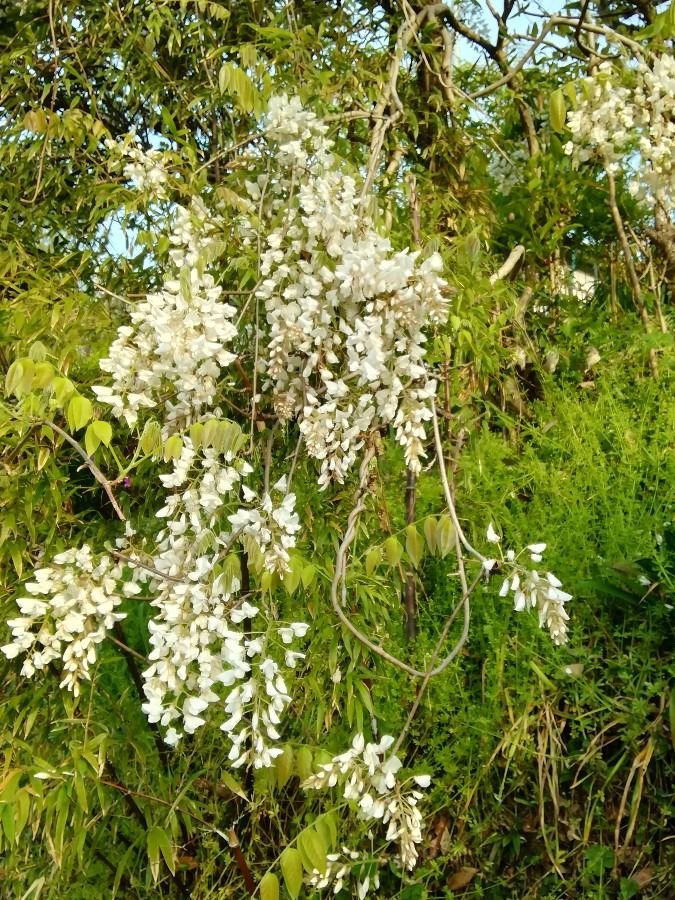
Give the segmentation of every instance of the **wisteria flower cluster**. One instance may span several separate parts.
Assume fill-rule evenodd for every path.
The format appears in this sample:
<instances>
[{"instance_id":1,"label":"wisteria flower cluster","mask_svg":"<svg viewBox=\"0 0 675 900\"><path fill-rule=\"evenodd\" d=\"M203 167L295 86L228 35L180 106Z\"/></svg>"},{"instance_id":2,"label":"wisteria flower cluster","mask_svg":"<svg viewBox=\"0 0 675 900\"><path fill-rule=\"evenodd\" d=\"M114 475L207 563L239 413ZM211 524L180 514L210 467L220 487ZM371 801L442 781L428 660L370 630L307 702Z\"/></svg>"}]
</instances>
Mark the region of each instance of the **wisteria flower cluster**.
<instances>
[{"instance_id":1,"label":"wisteria flower cluster","mask_svg":"<svg viewBox=\"0 0 675 900\"><path fill-rule=\"evenodd\" d=\"M533 543L518 555L510 548L501 559L500 570L508 573L504 579L499 593L500 597L506 597L509 593L513 593L515 611L522 611L529 608L538 610L540 627L547 627L554 642L559 645L567 642L567 622L570 618L564 606L573 596L561 589L562 583L550 572L542 576L538 571L524 565L521 558L527 553L532 562L539 563L546 548L546 543ZM500 544L501 538L490 523L487 532L487 540L494 544Z\"/></svg>"},{"instance_id":2,"label":"wisteria flower cluster","mask_svg":"<svg viewBox=\"0 0 675 900\"><path fill-rule=\"evenodd\" d=\"M324 890L330 887L333 894L337 894L343 889L345 882L356 881L356 895L360 900L364 900L371 890L377 891L380 886L379 872L375 866L371 877L369 873L371 866L365 861L362 854L343 846L340 853L332 853L326 855L327 865L325 871L314 870L307 880L308 884L318 890Z\"/></svg>"},{"instance_id":3,"label":"wisteria flower cluster","mask_svg":"<svg viewBox=\"0 0 675 900\"><path fill-rule=\"evenodd\" d=\"M0 649L9 660L26 653L20 674L29 678L56 661L63 662L61 687L71 690L76 698L80 692L80 682L91 678L90 667L97 661L98 647L115 623L126 617L118 608L123 599L139 592L138 586L129 581L121 586L122 594L117 594L123 568L107 555L95 560L90 547L85 544L78 550L68 550L55 556L51 565L34 570L35 580L24 585L30 596L17 598L17 604L23 616L8 620L13 635L13 641Z\"/></svg>"},{"instance_id":4,"label":"wisteria flower cluster","mask_svg":"<svg viewBox=\"0 0 675 900\"><path fill-rule=\"evenodd\" d=\"M110 404L113 415L124 418L129 426L137 423L140 410L155 408L158 404L157 397L162 389L171 394L164 405L163 433L165 437L206 415L216 406L217 386L223 370L237 357L228 347L238 332L233 322L235 307L221 301L222 290L210 274L190 265L212 242L213 223L200 214L201 209L197 206L190 212L185 210L178 214L175 229L171 236L173 260L182 266L180 276L168 278L159 293L149 295L131 311L131 325L121 326L106 358L100 361L101 368L112 375L112 386L94 386L93 390L101 403Z\"/></svg>"},{"instance_id":5,"label":"wisteria flower cluster","mask_svg":"<svg viewBox=\"0 0 675 900\"><path fill-rule=\"evenodd\" d=\"M503 195L507 196L519 188L523 180L522 171L531 157L525 140L516 144L505 153L499 153L495 152L491 154L489 165L489 172Z\"/></svg>"},{"instance_id":6,"label":"wisteria flower cluster","mask_svg":"<svg viewBox=\"0 0 675 900\"><path fill-rule=\"evenodd\" d=\"M284 572L288 567L288 549L293 548L300 523L294 511L295 495L288 492L285 478L275 484L272 494L281 498L276 503L268 493L260 499L242 480L253 471L248 463L208 448L196 452L190 439L186 436L180 457L174 461L173 472L160 477L165 488L174 490L156 516L167 521L157 536L157 549L149 566L138 565L137 579L149 582L153 606L158 612L149 623L151 667L143 673L146 702L143 707L151 722L159 722L166 730L166 743L175 744L183 732L191 734L222 708L227 717L219 725L231 742L230 758L235 766L251 761L255 767L268 766L283 751L269 743L280 738L275 726L291 699L275 652L287 669L293 669L304 654L288 646L307 633L308 624L299 622L278 626L242 593L240 579L232 571L227 579L221 568L235 542L247 537L268 571ZM225 501L233 500L239 487L249 505L226 516ZM259 623L260 630L253 633L254 623Z\"/></svg>"},{"instance_id":7,"label":"wisteria flower cluster","mask_svg":"<svg viewBox=\"0 0 675 900\"><path fill-rule=\"evenodd\" d=\"M123 161L123 177L130 181L136 190L154 200L166 200L167 194L168 172L166 166L166 152L153 148L144 151L132 134L129 139L121 141L106 139L105 145L111 156L111 163L114 168Z\"/></svg>"},{"instance_id":8,"label":"wisteria flower cluster","mask_svg":"<svg viewBox=\"0 0 675 900\"><path fill-rule=\"evenodd\" d=\"M263 389L272 391L275 410L281 421L298 419L309 455L321 461L319 484L325 488L332 479L342 482L363 443L363 435L377 425L392 423L409 467L418 472L424 452L425 423L430 417L428 402L437 389L424 364L425 327L446 320L448 309L445 281L439 276L443 264L437 252L421 262L419 251L396 251L361 207L355 178L340 171L325 134L327 127L312 114L302 110L296 98L278 97L270 103L268 137L277 141L280 169L272 179L265 176L247 184L252 200L260 201L266 191L271 201L262 207L273 226L267 233L261 261L262 282L256 296L264 302L270 330Z\"/></svg>"},{"instance_id":9,"label":"wisteria flower cluster","mask_svg":"<svg viewBox=\"0 0 675 900\"><path fill-rule=\"evenodd\" d=\"M565 152L572 157L575 164L587 161L597 154L614 173L631 166L636 172L630 190L637 196L652 196L669 211L675 210L675 59L665 55L649 61L639 60L636 70L629 71L608 60L601 62L593 76L584 79L581 84L582 92L576 107L568 113L567 122L573 137L565 146Z\"/></svg>"},{"instance_id":10,"label":"wisteria flower cluster","mask_svg":"<svg viewBox=\"0 0 675 900\"><path fill-rule=\"evenodd\" d=\"M289 571L301 524L287 477L270 478L271 455L262 478L240 452L246 438L238 426L222 418L220 389L236 360L237 337L254 326L238 324L248 308L255 317L252 403L272 409L281 423L297 421L307 454L320 462L319 487L344 480L371 432L391 425L411 471L420 472L436 384L424 361L428 331L448 317L449 295L440 255L396 248L378 226L379 215L334 154L325 123L293 97L271 99L264 134L268 151L248 154L251 170L231 221L209 213L205 200L171 208L170 261L160 290L134 305L101 364L111 383L93 387L98 400L133 428L152 410L159 418L145 423L158 433L151 455L160 455L160 444L172 466L159 477L165 496L142 542L129 524L115 551L96 557L87 545L56 556L49 567L38 569L18 603L22 616L9 621L14 640L0 649L10 659L26 653L22 671L27 678L54 661L63 660L63 685L77 695L97 657L97 648L124 615L118 608L126 598L142 599L150 605L148 666L143 673L144 712L171 746L210 723L222 729L231 766L270 767L282 753L280 725L292 701L293 679L310 625L302 621L284 621L262 586ZM386 826L386 840L397 842L403 868L414 868L424 825L419 805L430 776L397 777L403 763L391 751L392 736L371 744L359 733L348 748L303 783L307 789L337 788L362 821ZM509 550L501 565L508 573L501 594L513 591L516 610L534 606L557 644L566 641L566 595L554 575L539 576ZM227 302L210 266L224 253L226 227L250 256L255 251L259 279L240 309ZM128 179L155 200L167 197L167 171L160 151L144 152L129 140L110 146ZM365 860L347 849L328 856L328 871L309 875L312 886L337 892L353 877L361 900L380 883ZM209 439L221 426L238 434L227 446ZM532 560L539 563L545 545L530 545ZM490 526L488 541L501 540ZM242 579L242 556L250 578Z\"/></svg>"},{"instance_id":11,"label":"wisteria flower cluster","mask_svg":"<svg viewBox=\"0 0 675 900\"><path fill-rule=\"evenodd\" d=\"M396 755L387 756L387 752L394 743L394 737L384 736L378 744L366 743L363 734L357 734L353 740L351 748L344 753L334 757L330 763L320 765L319 772L303 782L303 787L313 789L340 787L345 799L356 802L360 819L367 821L380 821L387 826L386 841L398 841L400 859L403 866L408 869L414 868L418 857L417 845L422 841L423 818L417 803L424 796L409 783L413 782L420 787L428 787L430 783L429 775L417 775L402 783L395 776L403 765Z\"/></svg>"}]
</instances>

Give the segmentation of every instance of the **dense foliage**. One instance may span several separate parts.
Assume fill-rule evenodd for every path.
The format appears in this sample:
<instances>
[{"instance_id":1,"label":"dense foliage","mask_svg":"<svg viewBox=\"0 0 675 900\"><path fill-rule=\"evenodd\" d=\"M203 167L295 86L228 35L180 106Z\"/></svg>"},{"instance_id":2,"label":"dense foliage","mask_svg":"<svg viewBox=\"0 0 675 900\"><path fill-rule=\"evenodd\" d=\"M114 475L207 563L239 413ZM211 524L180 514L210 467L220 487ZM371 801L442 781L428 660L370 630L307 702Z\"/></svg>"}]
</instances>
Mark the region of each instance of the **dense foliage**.
<instances>
[{"instance_id":1,"label":"dense foliage","mask_svg":"<svg viewBox=\"0 0 675 900\"><path fill-rule=\"evenodd\" d=\"M0 9L0 361L5 385L0 407L0 743L0 895L21 898L157 897L520 898L672 896L675 891L675 658L672 639L675 595L673 284L675 280L675 3L574 2L552 13L530 3L288 2L185 0L7 0Z\"/></svg>"}]
</instances>

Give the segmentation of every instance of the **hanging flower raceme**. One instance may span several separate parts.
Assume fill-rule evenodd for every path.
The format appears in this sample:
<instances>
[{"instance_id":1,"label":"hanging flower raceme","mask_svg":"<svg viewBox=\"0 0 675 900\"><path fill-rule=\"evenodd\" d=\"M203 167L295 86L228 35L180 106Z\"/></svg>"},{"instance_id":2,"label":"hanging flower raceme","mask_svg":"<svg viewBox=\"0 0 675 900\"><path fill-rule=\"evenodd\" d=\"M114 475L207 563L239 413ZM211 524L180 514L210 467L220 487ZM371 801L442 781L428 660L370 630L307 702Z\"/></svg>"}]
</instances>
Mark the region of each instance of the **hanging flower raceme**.
<instances>
[{"instance_id":1,"label":"hanging flower raceme","mask_svg":"<svg viewBox=\"0 0 675 900\"><path fill-rule=\"evenodd\" d=\"M376 863L369 861L365 855L343 846L340 853L331 853L326 856L327 865L323 873L316 869L307 879L307 883L319 891L330 888L332 894L338 894L346 884L355 883L356 896L362 900L372 891L377 891L380 886L379 872Z\"/></svg>"},{"instance_id":2,"label":"hanging flower raceme","mask_svg":"<svg viewBox=\"0 0 675 900\"><path fill-rule=\"evenodd\" d=\"M90 668L97 660L99 646L115 623L126 617L118 608L124 597L134 596L140 589L130 580L117 587L122 578L122 567L106 555L97 560L87 544L78 550L69 550L55 556L51 565L34 571L35 580L24 585L30 596L17 598L17 604L23 616L8 620L13 636L12 642L0 648L6 657L12 659L21 654L27 654L20 673L29 678L53 663L61 664L63 678L60 685L79 695L81 680L91 680Z\"/></svg>"},{"instance_id":3,"label":"hanging flower raceme","mask_svg":"<svg viewBox=\"0 0 675 900\"><path fill-rule=\"evenodd\" d=\"M675 210L675 61L671 56L655 56L648 61L639 58L635 71L610 60L603 61L592 76L583 79L576 107L568 113L567 122L573 137L565 146L565 151L577 165L597 155L612 172L633 170L630 191L639 197L650 197L663 205L667 211Z\"/></svg>"},{"instance_id":4,"label":"hanging flower raceme","mask_svg":"<svg viewBox=\"0 0 675 900\"><path fill-rule=\"evenodd\" d=\"M261 260L262 282L256 296L265 303L270 336L263 365L267 377L262 390L271 390L276 414L282 421L298 418L308 453L322 462L319 483L324 488L333 480L342 482L363 444L363 436L370 429L392 423L409 467L418 472L424 454L425 423L430 417L428 402L437 389L424 364L425 329L448 318L447 284L439 275L443 265L437 252L420 262L420 251L395 251L388 237L379 232L372 217L364 212L354 178L340 169L325 135L326 126L283 96L270 103L268 138L279 142L275 178L262 177L246 184L250 195L271 222Z\"/></svg>"},{"instance_id":5,"label":"hanging flower raceme","mask_svg":"<svg viewBox=\"0 0 675 900\"><path fill-rule=\"evenodd\" d=\"M166 167L167 155L164 151L152 148L144 151L141 147L136 136L132 134L126 140L116 141L106 138L105 145L110 157L110 169L115 170L123 167L122 174L139 193L147 195L150 200L165 200L167 195L168 172Z\"/></svg>"},{"instance_id":6,"label":"hanging flower raceme","mask_svg":"<svg viewBox=\"0 0 675 900\"><path fill-rule=\"evenodd\" d=\"M276 504L267 493L261 499L243 483L253 468L236 454L241 440L224 452L210 447L197 449L189 436L183 436L181 453L173 462L173 471L159 477L169 493L157 516L164 524L156 538L156 550L147 564L139 559L135 577L148 585L155 614L149 623L151 665L143 674L146 699L143 708L150 721L160 723L169 745L215 719L231 742L230 758L235 766L250 761L255 767L268 766L283 751L273 744L280 738L276 728L291 698L284 679L305 655L290 645L308 631L306 623L277 624L263 596L255 601L241 592L240 559L232 550L239 541L247 548L250 569L286 572L299 523L285 477L273 485L272 496L283 495ZM240 493L248 505L241 506Z\"/></svg>"},{"instance_id":7,"label":"hanging flower raceme","mask_svg":"<svg viewBox=\"0 0 675 900\"><path fill-rule=\"evenodd\" d=\"M344 753L334 757L331 762L320 766L318 772L303 783L304 788L319 789L339 787L345 799L355 803L360 818L365 821L380 821L387 826L386 841L398 841L400 861L406 869L413 869L418 859L417 845L421 842L423 822L418 802L423 796L413 785L428 787L431 779L426 775L414 776L401 783L395 776L403 765L396 755L387 756L387 752L394 743L394 737L384 736L378 744L366 743L363 735L359 734L354 739L351 748Z\"/></svg>"},{"instance_id":8,"label":"hanging flower raceme","mask_svg":"<svg viewBox=\"0 0 675 900\"><path fill-rule=\"evenodd\" d=\"M179 271L166 279L160 292L147 295L146 299L134 306L130 314L131 324L121 326L106 358L100 361L101 368L112 376L112 386L94 386L93 390L100 402L110 405L114 415L124 419L130 426L136 424L141 410L158 407L160 393L170 394L164 403L163 435L167 436L208 414L217 404L217 386L223 372L237 356L227 348L238 333L232 320L237 309L221 300L222 290L204 269L205 261L218 245L215 235L220 219L209 219L202 204L196 201L189 210L179 208L171 238L171 256Z\"/></svg>"},{"instance_id":9,"label":"hanging flower raceme","mask_svg":"<svg viewBox=\"0 0 675 900\"><path fill-rule=\"evenodd\" d=\"M499 593L501 597L506 597L509 593L513 593L515 611L522 611L529 608L538 610L540 627L547 627L554 642L559 645L567 642L567 623L569 616L564 606L573 596L561 590L562 584L551 572L544 575L523 564L522 559L527 553L532 562L539 563L546 548L546 543L534 543L518 554L510 548L502 557L499 570L506 573ZM499 544L501 539L490 523L487 532L487 540L494 544Z\"/></svg>"}]
</instances>

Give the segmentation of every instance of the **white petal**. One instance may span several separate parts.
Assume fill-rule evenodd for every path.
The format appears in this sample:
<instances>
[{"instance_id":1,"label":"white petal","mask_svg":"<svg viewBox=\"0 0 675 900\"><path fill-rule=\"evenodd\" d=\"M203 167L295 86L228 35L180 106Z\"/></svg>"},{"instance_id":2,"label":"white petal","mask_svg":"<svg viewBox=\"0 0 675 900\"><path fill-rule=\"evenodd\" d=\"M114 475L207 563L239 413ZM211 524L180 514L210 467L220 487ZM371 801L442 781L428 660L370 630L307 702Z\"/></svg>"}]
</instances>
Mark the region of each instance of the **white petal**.
<instances>
[{"instance_id":1,"label":"white petal","mask_svg":"<svg viewBox=\"0 0 675 900\"><path fill-rule=\"evenodd\" d=\"M492 543L499 543L501 539L499 535L495 531L493 527L492 523L490 523L487 530L487 540Z\"/></svg>"}]
</instances>

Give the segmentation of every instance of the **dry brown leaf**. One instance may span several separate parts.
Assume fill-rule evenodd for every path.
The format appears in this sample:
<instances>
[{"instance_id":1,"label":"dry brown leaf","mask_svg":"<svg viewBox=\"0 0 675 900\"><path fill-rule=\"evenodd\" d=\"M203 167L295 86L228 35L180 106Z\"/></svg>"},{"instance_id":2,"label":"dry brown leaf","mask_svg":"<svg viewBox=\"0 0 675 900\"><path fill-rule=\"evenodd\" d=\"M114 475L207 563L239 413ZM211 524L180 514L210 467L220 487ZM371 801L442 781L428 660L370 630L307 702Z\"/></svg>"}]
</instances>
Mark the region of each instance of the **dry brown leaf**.
<instances>
[{"instance_id":1,"label":"dry brown leaf","mask_svg":"<svg viewBox=\"0 0 675 900\"><path fill-rule=\"evenodd\" d=\"M446 828L441 835L440 842L440 850L442 855L447 855L452 848L452 843L449 830Z\"/></svg>"},{"instance_id":2,"label":"dry brown leaf","mask_svg":"<svg viewBox=\"0 0 675 900\"><path fill-rule=\"evenodd\" d=\"M462 889L469 885L478 872L478 868L468 867L464 867L448 878L448 887L453 891Z\"/></svg>"},{"instance_id":3,"label":"dry brown leaf","mask_svg":"<svg viewBox=\"0 0 675 900\"><path fill-rule=\"evenodd\" d=\"M650 867L645 867L639 871L630 877L638 886L641 889L647 885L653 878L653 873Z\"/></svg>"},{"instance_id":4,"label":"dry brown leaf","mask_svg":"<svg viewBox=\"0 0 675 900\"><path fill-rule=\"evenodd\" d=\"M447 852L442 849L444 835L447 835L450 824L450 820L447 815L442 814L435 821L433 827L433 837L429 842L428 856L432 859L437 857L441 853Z\"/></svg>"}]
</instances>

